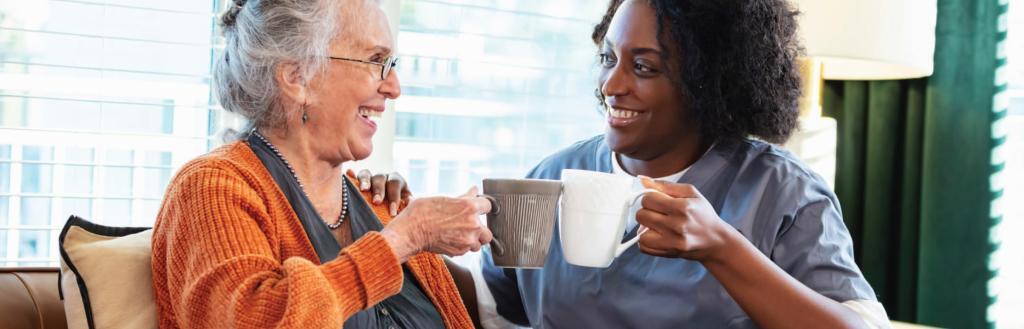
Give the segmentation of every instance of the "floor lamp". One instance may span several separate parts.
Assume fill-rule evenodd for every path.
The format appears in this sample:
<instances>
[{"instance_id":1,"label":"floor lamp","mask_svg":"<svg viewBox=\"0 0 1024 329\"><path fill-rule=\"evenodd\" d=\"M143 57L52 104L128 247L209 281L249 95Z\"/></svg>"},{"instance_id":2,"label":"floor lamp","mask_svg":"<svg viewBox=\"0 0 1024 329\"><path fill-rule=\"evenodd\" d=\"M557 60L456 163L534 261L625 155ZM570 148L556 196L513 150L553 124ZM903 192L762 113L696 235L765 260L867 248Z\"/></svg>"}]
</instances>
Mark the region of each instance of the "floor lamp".
<instances>
[{"instance_id":1,"label":"floor lamp","mask_svg":"<svg viewBox=\"0 0 1024 329\"><path fill-rule=\"evenodd\" d=\"M784 146L793 152L834 186L836 155L836 121L821 115L821 98L824 80L884 80L917 78L931 76L933 69L933 57L935 40L936 0L791 0L799 11L799 34L806 49L806 56L800 60L804 87L798 131Z\"/></svg>"}]
</instances>

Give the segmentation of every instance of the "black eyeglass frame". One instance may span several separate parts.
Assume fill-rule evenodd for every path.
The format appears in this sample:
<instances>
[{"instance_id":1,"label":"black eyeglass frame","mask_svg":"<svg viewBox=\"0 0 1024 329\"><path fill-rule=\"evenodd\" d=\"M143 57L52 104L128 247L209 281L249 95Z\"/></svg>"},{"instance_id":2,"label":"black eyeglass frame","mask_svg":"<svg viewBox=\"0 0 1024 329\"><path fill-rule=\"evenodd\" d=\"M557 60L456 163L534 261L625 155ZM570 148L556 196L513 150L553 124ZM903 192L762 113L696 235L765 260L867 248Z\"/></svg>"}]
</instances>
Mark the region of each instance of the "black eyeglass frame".
<instances>
[{"instance_id":1,"label":"black eyeglass frame","mask_svg":"<svg viewBox=\"0 0 1024 329\"><path fill-rule=\"evenodd\" d=\"M350 58L331 56L327 57L334 60L339 60L369 64L381 66L381 74L380 76L381 80L385 80L392 68L398 65L399 58L396 56L387 56L383 62L378 62L355 59Z\"/></svg>"}]
</instances>

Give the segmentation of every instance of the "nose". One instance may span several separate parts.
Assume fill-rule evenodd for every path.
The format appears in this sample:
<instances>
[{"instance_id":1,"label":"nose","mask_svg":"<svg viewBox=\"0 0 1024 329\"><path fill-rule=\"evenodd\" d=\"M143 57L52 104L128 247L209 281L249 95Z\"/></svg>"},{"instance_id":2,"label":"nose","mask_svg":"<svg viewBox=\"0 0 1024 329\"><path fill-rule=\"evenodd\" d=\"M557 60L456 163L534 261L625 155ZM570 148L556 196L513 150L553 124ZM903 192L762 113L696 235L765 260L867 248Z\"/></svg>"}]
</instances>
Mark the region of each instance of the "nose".
<instances>
[{"instance_id":1,"label":"nose","mask_svg":"<svg viewBox=\"0 0 1024 329\"><path fill-rule=\"evenodd\" d=\"M620 64L616 64L615 66L602 72L601 77L602 81L598 81L601 83L601 92L605 98L627 95L629 93L631 81L631 77L629 73L625 72L624 65Z\"/></svg>"},{"instance_id":2,"label":"nose","mask_svg":"<svg viewBox=\"0 0 1024 329\"><path fill-rule=\"evenodd\" d=\"M389 99L394 99L398 98L401 94L401 89L399 79L396 70L392 69L388 73L387 77L383 81L378 91L380 93Z\"/></svg>"}]
</instances>

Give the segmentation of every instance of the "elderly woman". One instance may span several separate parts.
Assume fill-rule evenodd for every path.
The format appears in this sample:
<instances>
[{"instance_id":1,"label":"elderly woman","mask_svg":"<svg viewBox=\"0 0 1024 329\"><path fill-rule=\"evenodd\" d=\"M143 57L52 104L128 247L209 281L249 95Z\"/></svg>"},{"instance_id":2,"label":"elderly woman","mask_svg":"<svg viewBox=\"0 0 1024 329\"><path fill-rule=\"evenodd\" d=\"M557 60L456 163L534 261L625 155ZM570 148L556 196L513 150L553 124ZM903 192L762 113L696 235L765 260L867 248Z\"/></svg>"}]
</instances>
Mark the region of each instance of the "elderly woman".
<instances>
[{"instance_id":1,"label":"elderly woman","mask_svg":"<svg viewBox=\"0 0 1024 329\"><path fill-rule=\"evenodd\" d=\"M385 100L399 97L400 87L394 71L393 41L384 16L375 2L366 0L236 0L220 21L227 44L213 74L222 106L247 118L253 127L243 139L217 149L186 164L172 180L154 229L152 270L161 328L409 328L472 327L471 321L441 257L433 253L459 255L489 242L491 235L477 217L490 210L488 201L476 197L475 189L458 198L424 198L413 201L393 220L385 206L372 207L341 172L341 164L370 156L376 125L372 119L384 111Z\"/></svg>"},{"instance_id":2,"label":"elderly woman","mask_svg":"<svg viewBox=\"0 0 1024 329\"><path fill-rule=\"evenodd\" d=\"M824 181L789 153L756 139L783 143L795 127L800 83L794 61L799 52L794 12L784 0L613 0L593 34L601 69L597 94L608 116L606 133L578 143L546 158L529 173L530 178L558 179L565 168L601 171L620 175L658 177L657 181L642 179L643 185L665 193L648 193L624 239L641 232L638 248L629 248L607 268L585 268L566 263L556 234L544 269L501 269L485 254L483 295L494 293L490 303L483 297L482 310L492 309L515 323L540 328L825 328L888 327L887 316L854 261L851 240L843 222L837 198Z\"/></svg>"}]
</instances>

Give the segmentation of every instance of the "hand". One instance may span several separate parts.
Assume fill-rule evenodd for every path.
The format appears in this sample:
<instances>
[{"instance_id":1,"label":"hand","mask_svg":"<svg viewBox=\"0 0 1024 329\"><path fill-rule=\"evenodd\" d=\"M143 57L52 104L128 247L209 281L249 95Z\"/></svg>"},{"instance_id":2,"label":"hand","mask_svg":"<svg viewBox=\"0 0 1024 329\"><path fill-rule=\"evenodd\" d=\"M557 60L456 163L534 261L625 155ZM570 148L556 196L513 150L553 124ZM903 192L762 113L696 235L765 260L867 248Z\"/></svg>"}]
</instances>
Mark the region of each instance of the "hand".
<instances>
[{"instance_id":1,"label":"hand","mask_svg":"<svg viewBox=\"0 0 1024 329\"><path fill-rule=\"evenodd\" d=\"M481 223L479 216L490 211L490 202L486 199L478 196L477 188L473 187L465 194L457 198L445 197L434 197L414 199L404 211L392 220L382 232L402 260L419 252L425 251L453 256L461 255L471 251L478 251L482 245L489 243L492 238L491 232Z\"/></svg>"},{"instance_id":2,"label":"hand","mask_svg":"<svg viewBox=\"0 0 1024 329\"><path fill-rule=\"evenodd\" d=\"M642 200L642 209L637 212L636 219L643 226L638 244L641 251L648 254L661 257L682 258L699 261L704 261L714 256L727 242L729 225L720 219L712 206L693 185L657 181L641 176L641 182L647 188L655 189L664 193L647 193Z\"/></svg>"},{"instance_id":3,"label":"hand","mask_svg":"<svg viewBox=\"0 0 1024 329\"><path fill-rule=\"evenodd\" d=\"M386 200L389 206L389 212L391 216L397 216L398 210L403 208L410 202L412 195L404 178L396 172L388 174L380 174L372 175L368 169L362 169L357 175L360 191L372 191L372 198L371 202L374 204L380 204Z\"/></svg>"}]
</instances>

